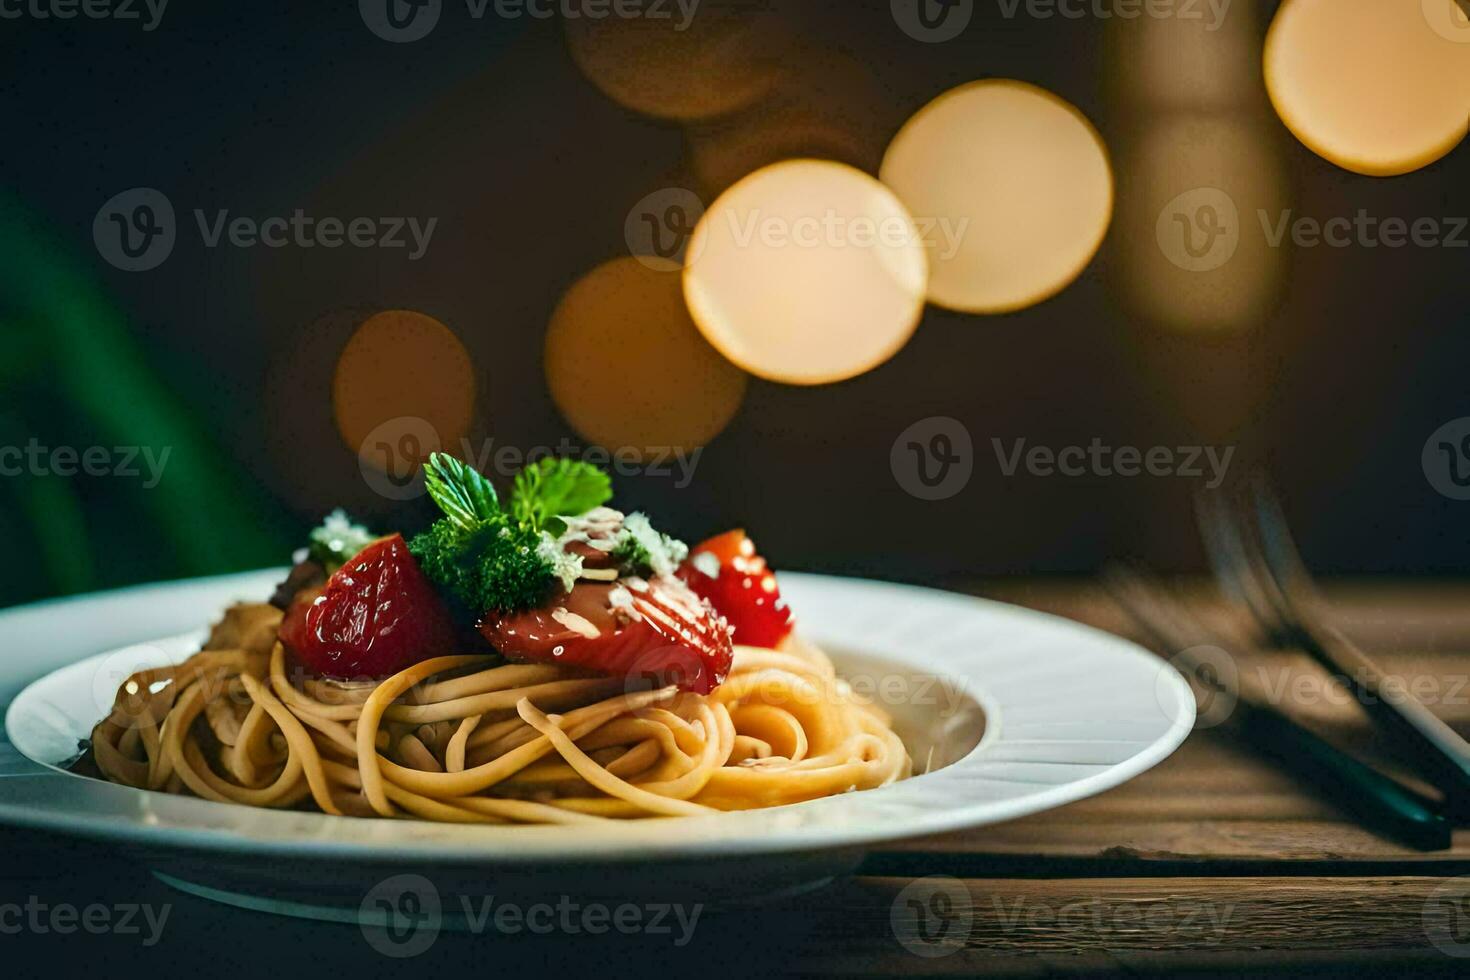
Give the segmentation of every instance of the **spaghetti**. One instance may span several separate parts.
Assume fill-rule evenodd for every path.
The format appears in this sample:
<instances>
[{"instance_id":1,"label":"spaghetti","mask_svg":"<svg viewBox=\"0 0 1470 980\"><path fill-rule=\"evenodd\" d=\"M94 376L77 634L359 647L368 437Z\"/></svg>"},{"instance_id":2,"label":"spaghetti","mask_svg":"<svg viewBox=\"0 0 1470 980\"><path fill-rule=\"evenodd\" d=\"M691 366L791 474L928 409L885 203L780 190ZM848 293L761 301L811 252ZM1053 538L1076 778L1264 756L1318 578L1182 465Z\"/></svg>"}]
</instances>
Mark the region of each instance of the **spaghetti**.
<instances>
[{"instance_id":1,"label":"spaghetti","mask_svg":"<svg viewBox=\"0 0 1470 980\"><path fill-rule=\"evenodd\" d=\"M776 806L881 786L910 775L910 758L882 711L856 698L820 650L791 636L774 649L738 646L728 678L708 695L593 675L556 664L510 664L490 655L438 655L378 681L350 682L294 676L277 634L282 612L268 604L232 607L202 650L180 665L139 672L122 684L110 714L95 727L90 740L95 763L105 778L124 785L252 806L315 809L328 814L475 823L581 823L611 818L692 815Z\"/></svg>"}]
</instances>

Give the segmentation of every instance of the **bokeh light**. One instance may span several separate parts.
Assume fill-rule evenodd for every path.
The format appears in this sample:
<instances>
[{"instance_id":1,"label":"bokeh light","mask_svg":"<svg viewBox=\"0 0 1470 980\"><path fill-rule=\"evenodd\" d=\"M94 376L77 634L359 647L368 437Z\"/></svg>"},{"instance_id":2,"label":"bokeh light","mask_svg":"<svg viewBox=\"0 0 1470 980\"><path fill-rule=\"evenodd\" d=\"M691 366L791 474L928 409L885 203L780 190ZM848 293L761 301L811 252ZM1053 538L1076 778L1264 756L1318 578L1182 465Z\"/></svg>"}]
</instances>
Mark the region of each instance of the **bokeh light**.
<instances>
[{"instance_id":1,"label":"bokeh light","mask_svg":"<svg viewBox=\"0 0 1470 980\"><path fill-rule=\"evenodd\" d=\"M606 449L648 458L666 449L690 451L708 443L727 426L739 408L749 382L745 374L720 356L701 336L685 308L679 278L635 258L626 257L598 266L570 288L552 316L545 343L545 373L553 399L570 424L585 438Z\"/></svg>"},{"instance_id":2,"label":"bokeh light","mask_svg":"<svg viewBox=\"0 0 1470 980\"><path fill-rule=\"evenodd\" d=\"M1241 104L1243 93L1257 93L1260 88L1260 35L1256 29L1258 13L1251 5L1236 4L1223 8L1217 6L1201 17L1173 16L1144 16L1135 21L1114 21L1108 27L1114 52L1112 63L1105 76L1107 83L1133 104L1159 110L1195 112L1206 109L1233 110ZM1128 121L1137 122L1149 118L1135 116Z\"/></svg>"},{"instance_id":3,"label":"bokeh light","mask_svg":"<svg viewBox=\"0 0 1470 980\"><path fill-rule=\"evenodd\" d=\"M1186 331L1226 331L1259 325L1277 296L1283 272L1283 254L1262 231L1259 215L1279 216L1287 206L1286 179L1272 144L1249 119L1227 113L1194 115L1175 113L1156 120L1123 162L1129 177L1129 205L1120 221L1122 270L1133 309L1162 325Z\"/></svg>"},{"instance_id":4,"label":"bokeh light","mask_svg":"<svg viewBox=\"0 0 1470 980\"><path fill-rule=\"evenodd\" d=\"M1283 287L1285 254L1261 230L1260 214L1277 215L1287 206L1287 176L1271 110L1261 86L1261 24L1258 11L1238 6L1211 18L1148 18L1111 27L1116 94L1122 97L1112 112L1119 202L1109 273L1124 286L1120 293L1132 316L1181 332L1225 334L1250 330L1265 322ZM1194 414L1193 421L1224 440L1230 420L1243 412L1244 391L1211 388L1230 375L1224 354L1209 383L1171 366L1167 384L1181 387L1178 401Z\"/></svg>"},{"instance_id":5,"label":"bokeh light","mask_svg":"<svg viewBox=\"0 0 1470 980\"><path fill-rule=\"evenodd\" d=\"M790 33L789 19L779 9L767 4L756 6L742 0L703 0L687 19L677 4L669 4L670 17L563 17L567 46L578 68L609 98L632 111L679 121L708 119L747 107L767 97L784 77L783 56Z\"/></svg>"},{"instance_id":6,"label":"bokeh light","mask_svg":"<svg viewBox=\"0 0 1470 980\"><path fill-rule=\"evenodd\" d=\"M692 316L705 337L732 362L762 378L794 384L818 384L840 381L859 375L886 361L908 341L922 313L927 276L923 242L911 216L892 191L867 174L843 164L818 160L791 160L769 166L744 178L712 204L693 233L683 289Z\"/></svg>"},{"instance_id":7,"label":"bokeh light","mask_svg":"<svg viewBox=\"0 0 1470 980\"><path fill-rule=\"evenodd\" d=\"M1446 155L1465 138L1470 122L1470 24L1456 0L1285 0L1273 21L1265 42L1264 69L1268 92L1279 116L1292 133L1312 151L1344 169L1371 176L1394 176L1422 168Z\"/></svg>"},{"instance_id":8,"label":"bokeh light","mask_svg":"<svg viewBox=\"0 0 1470 980\"><path fill-rule=\"evenodd\" d=\"M926 237L931 271L929 298L943 307L971 313L1000 313L1020 309L1045 300L1070 284L1091 261L1107 232L1113 209L1113 179L1104 142L1089 121L1073 106L1042 88L1013 80L983 80L948 91L920 110L899 132L888 148L880 175L921 223L933 223L935 231Z\"/></svg>"},{"instance_id":9,"label":"bokeh light","mask_svg":"<svg viewBox=\"0 0 1470 980\"><path fill-rule=\"evenodd\" d=\"M851 53L816 48L802 51L787 67L787 81L777 93L748 111L686 127L690 163L703 191L713 198L750 173L774 163L795 158L831 159L876 174L889 140L906 117L911 106L903 96L882 83L870 65Z\"/></svg>"},{"instance_id":10,"label":"bokeh light","mask_svg":"<svg viewBox=\"0 0 1470 980\"><path fill-rule=\"evenodd\" d=\"M333 409L338 429L346 445L362 459L396 477L406 477L436 449L457 449L469 433L477 391L472 360L457 336L434 317L408 310L389 310L373 314L358 326L337 359L332 390Z\"/></svg>"}]
</instances>

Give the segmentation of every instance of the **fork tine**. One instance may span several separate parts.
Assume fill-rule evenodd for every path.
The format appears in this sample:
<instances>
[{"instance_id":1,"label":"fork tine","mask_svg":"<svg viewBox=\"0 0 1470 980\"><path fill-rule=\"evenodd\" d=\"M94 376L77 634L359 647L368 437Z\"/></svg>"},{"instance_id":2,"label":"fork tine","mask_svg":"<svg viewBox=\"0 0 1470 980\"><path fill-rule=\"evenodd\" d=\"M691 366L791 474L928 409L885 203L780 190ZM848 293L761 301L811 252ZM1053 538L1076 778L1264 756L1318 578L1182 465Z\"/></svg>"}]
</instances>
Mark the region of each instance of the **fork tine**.
<instances>
[{"instance_id":1,"label":"fork tine","mask_svg":"<svg viewBox=\"0 0 1470 980\"><path fill-rule=\"evenodd\" d=\"M1222 491L1200 491L1194 498L1197 522L1206 550L1206 554L1218 584L1233 598L1241 603L1250 604L1238 574L1240 549L1235 543L1239 539L1231 532Z\"/></svg>"},{"instance_id":2,"label":"fork tine","mask_svg":"<svg viewBox=\"0 0 1470 980\"><path fill-rule=\"evenodd\" d=\"M1205 635L1195 622L1185 617L1174 601L1168 598L1162 585L1143 570L1116 565L1111 565L1104 569L1102 575L1103 584L1117 602L1162 648L1177 651L1205 643Z\"/></svg>"},{"instance_id":3,"label":"fork tine","mask_svg":"<svg viewBox=\"0 0 1470 980\"><path fill-rule=\"evenodd\" d=\"M1196 495L1196 506L1200 528L1217 582L1227 594L1248 609L1258 625L1261 634L1268 644L1280 646L1289 633L1276 590L1270 586L1270 574L1261 574L1265 565L1260 546L1251 533L1253 522L1245 521L1240 517L1232 495L1217 491Z\"/></svg>"},{"instance_id":4,"label":"fork tine","mask_svg":"<svg viewBox=\"0 0 1470 980\"><path fill-rule=\"evenodd\" d=\"M1265 474L1258 474L1252 483L1252 499L1258 528L1263 545L1263 553L1268 566L1283 591L1289 595L1295 589L1314 599L1316 595L1315 583L1308 571L1286 521L1282 506Z\"/></svg>"}]
</instances>

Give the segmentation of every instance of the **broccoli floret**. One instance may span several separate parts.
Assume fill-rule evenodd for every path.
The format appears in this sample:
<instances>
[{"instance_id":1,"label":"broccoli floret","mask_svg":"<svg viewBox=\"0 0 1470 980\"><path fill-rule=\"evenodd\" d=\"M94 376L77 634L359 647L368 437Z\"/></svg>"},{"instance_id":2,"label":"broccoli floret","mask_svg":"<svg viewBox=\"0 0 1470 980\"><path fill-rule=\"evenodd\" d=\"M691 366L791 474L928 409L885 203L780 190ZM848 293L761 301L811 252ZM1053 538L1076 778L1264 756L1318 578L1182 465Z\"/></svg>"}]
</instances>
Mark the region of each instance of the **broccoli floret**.
<instances>
[{"instance_id":1,"label":"broccoli floret","mask_svg":"<svg viewBox=\"0 0 1470 980\"><path fill-rule=\"evenodd\" d=\"M471 621L492 610L511 611L532 608L544 602L555 579L549 576L547 563L540 553L541 535L512 521L500 514L469 529L443 518L410 542L410 551L427 577L451 600L462 617Z\"/></svg>"}]
</instances>

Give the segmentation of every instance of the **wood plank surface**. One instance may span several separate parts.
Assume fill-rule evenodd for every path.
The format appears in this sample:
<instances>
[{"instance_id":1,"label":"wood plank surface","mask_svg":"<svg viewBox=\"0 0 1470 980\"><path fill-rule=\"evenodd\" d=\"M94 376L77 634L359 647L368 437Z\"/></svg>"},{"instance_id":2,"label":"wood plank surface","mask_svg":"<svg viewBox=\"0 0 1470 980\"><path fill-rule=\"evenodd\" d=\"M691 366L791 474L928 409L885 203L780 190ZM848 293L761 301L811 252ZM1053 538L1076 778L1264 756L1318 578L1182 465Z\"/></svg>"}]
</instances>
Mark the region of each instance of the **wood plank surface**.
<instances>
[{"instance_id":1,"label":"wood plank surface","mask_svg":"<svg viewBox=\"0 0 1470 980\"><path fill-rule=\"evenodd\" d=\"M972 875L1011 870L1023 861L1029 873L1045 873L1050 861L1063 873L1120 873L1131 860L1155 867L1146 873L1190 873L1190 865L1210 864L1215 874L1279 863L1283 875L1315 870L1350 872L1404 866L1454 874L1470 872L1470 830L1458 830L1449 852L1417 852L1357 826L1327 801L1220 730L1198 730L1166 762L1115 790L1063 808L1005 824L907 842L892 849L909 856L931 856L922 867L950 865ZM1385 669L1403 678L1429 707L1463 733L1470 733L1470 585L1387 584L1376 588L1358 584L1325 588L1334 623L1354 637ZM1244 683L1310 727L1382 768L1428 791L1380 739L1362 711L1318 666L1298 652L1263 649L1252 640L1252 629L1201 582L1184 586L1182 598L1237 664ZM1059 615L1137 639L1129 619L1095 582L984 583L970 590ZM875 862L880 869L904 866L896 859Z\"/></svg>"},{"instance_id":2,"label":"wood plank surface","mask_svg":"<svg viewBox=\"0 0 1470 980\"><path fill-rule=\"evenodd\" d=\"M805 965L816 973L890 975L925 973L954 975L1058 969L1087 972L1149 965L1267 962L1281 956L1301 963L1338 961L1392 950L1417 953L1425 962L1452 966L1458 957L1470 954L1470 932L1464 929L1465 898L1470 894L1470 881L1424 877L1294 878L1242 878L1043 880L1022 879L866 878L829 893L828 900L840 914L824 916L823 930L810 938L841 954L815 956Z\"/></svg>"}]
</instances>

